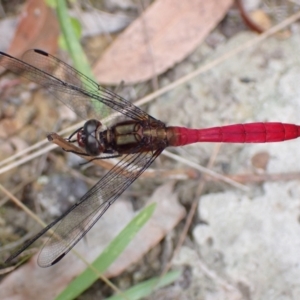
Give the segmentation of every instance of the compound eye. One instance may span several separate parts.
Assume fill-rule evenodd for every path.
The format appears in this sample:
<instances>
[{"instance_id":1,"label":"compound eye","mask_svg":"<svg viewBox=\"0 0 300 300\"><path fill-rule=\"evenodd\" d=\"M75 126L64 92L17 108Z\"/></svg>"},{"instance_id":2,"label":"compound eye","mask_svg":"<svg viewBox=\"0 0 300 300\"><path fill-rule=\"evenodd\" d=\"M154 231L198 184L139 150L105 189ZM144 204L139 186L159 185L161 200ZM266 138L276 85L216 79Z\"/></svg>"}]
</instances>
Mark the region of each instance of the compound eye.
<instances>
[{"instance_id":1,"label":"compound eye","mask_svg":"<svg viewBox=\"0 0 300 300\"><path fill-rule=\"evenodd\" d=\"M94 136L90 135L89 135L86 140L85 147L86 152L91 156L95 156L99 155L101 151L100 146L97 140Z\"/></svg>"},{"instance_id":2,"label":"compound eye","mask_svg":"<svg viewBox=\"0 0 300 300\"><path fill-rule=\"evenodd\" d=\"M94 119L90 119L92 120L88 120L84 125L84 133L85 131L86 135L88 135L95 132L97 129L101 124L100 122Z\"/></svg>"}]
</instances>

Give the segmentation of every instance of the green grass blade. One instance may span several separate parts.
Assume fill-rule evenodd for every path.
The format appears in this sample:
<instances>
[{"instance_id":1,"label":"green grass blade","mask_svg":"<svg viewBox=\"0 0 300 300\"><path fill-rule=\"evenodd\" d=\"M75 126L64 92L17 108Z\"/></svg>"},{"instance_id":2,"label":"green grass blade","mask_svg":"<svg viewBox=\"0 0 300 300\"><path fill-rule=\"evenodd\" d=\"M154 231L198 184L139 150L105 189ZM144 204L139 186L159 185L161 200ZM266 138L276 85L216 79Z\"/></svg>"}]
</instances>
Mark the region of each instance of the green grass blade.
<instances>
[{"instance_id":1,"label":"green grass blade","mask_svg":"<svg viewBox=\"0 0 300 300\"><path fill-rule=\"evenodd\" d=\"M177 279L178 279L180 275L180 271L174 271L166 274L164 277L160 278L156 277L138 284L135 286L122 293L129 299L132 300L144 299L143 298L148 296L155 290L159 288L163 287L172 283ZM121 295L117 295L108 298L105 300L122 300L124 299Z\"/></svg>"},{"instance_id":2,"label":"green grass blade","mask_svg":"<svg viewBox=\"0 0 300 300\"><path fill-rule=\"evenodd\" d=\"M94 261L92 265L102 274L116 259L124 250L130 242L150 218L154 211L156 205L157 204L153 203L141 211L118 235L106 248L98 258ZM98 278L96 274L88 267L86 270L70 283L67 287L55 300L64 300L73 299L79 295L95 282Z\"/></svg>"},{"instance_id":3,"label":"green grass blade","mask_svg":"<svg viewBox=\"0 0 300 300\"><path fill-rule=\"evenodd\" d=\"M91 79L97 82L96 78L95 78L91 69L87 58L83 50L79 41L78 34L78 29L75 24L74 20L72 20L68 14L67 8L65 0L56 0L56 9L59 22L62 33L62 37L65 43L63 43L71 57L73 62L74 67L79 71ZM93 101L93 105L96 110L100 111L103 105L100 101ZM107 115L103 114L103 117L107 117Z\"/></svg>"},{"instance_id":4,"label":"green grass blade","mask_svg":"<svg viewBox=\"0 0 300 300\"><path fill-rule=\"evenodd\" d=\"M70 17L69 17L65 0L57 0L56 5L56 9L59 22L62 33L64 39L69 53L73 61L75 68L90 78L96 81L94 77L88 61L86 56L82 48L78 39L78 36L75 30Z\"/></svg>"}]
</instances>

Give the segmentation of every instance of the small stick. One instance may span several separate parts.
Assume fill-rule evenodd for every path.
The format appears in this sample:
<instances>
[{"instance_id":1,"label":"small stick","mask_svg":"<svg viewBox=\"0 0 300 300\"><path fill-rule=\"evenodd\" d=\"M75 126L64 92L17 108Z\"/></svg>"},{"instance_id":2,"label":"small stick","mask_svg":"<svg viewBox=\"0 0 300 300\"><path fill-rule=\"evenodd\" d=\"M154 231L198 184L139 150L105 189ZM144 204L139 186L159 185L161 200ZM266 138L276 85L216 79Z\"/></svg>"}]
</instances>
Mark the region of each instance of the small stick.
<instances>
[{"instance_id":1,"label":"small stick","mask_svg":"<svg viewBox=\"0 0 300 300\"><path fill-rule=\"evenodd\" d=\"M72 152L87 160L91 160L91 162L98 166L102 167L108 170L110 170L114 167L115 163L112 163L113 159L92 159L95 158L90 156L84 155L80 155L80 153L84 153L84 149L80 148L73 143L69 142L56 133L50 133L47 137L49 141L55 144L64 150L68 152ZM158 173L161 177L168 178L174 178L181 179L196 178L197 176L194 171L189 169L185 170L181 169L174 171L175 170L168 171L170 170L163 170L159 171L151 169L147 169L140 177L147 178L157 178Z\"/></svg>"},{"instance_id":2,"label":"small stick","mask_svg":"<svg viewBox=\"0 0 300 300\"><path fill-rule=\"evenodd\" d=\"M93 159L94 157L89 156L85 155L81 155L80 153L84 153L84 150L83 150L72 143L69 142L56 133L51 133L47 135L48 141L49 141L57 145L63 149L63 150L68 152L72 152L87 160L91 160L91 162L95 164L108 170L109 170L115 165L110 161L112 160L97 159Z\"/></svg>"}]
</instances>

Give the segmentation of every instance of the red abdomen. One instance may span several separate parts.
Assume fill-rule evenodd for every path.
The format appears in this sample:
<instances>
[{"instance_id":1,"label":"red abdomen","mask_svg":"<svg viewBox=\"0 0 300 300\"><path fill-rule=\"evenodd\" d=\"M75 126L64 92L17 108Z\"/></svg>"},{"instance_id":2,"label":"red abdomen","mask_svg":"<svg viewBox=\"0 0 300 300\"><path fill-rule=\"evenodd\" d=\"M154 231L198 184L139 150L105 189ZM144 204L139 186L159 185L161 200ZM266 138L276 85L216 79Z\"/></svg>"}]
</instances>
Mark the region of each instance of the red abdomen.
<instances>
[{"instance_id":1,"label":"red abdomen","mask_svg":"<svg viewBox=\"0 0 300 300\"><path fill-rule=\"evenodd\" d=\"M300 126L292 124L269 122L266 123L257 123L237 124L225 126L208 128L206 129L192 129L181 127L168 127L168 138L170 146L180 146L198 142L213 142L236 143L255 143L278 142L299 137L300 133Z\"/></svg>"}]
</instances>

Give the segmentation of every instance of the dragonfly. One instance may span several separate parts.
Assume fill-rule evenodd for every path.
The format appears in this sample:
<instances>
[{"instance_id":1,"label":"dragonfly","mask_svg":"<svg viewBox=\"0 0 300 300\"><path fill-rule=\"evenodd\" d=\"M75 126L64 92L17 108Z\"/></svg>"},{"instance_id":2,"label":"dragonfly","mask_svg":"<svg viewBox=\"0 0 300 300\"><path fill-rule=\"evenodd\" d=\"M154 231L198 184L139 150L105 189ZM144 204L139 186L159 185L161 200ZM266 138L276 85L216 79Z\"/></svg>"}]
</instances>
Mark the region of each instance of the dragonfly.
<instances>
[{"instance_id":1,"label":"dragonfly","mask_svg":"<svg viewBox=\"0 0 300 300\"><path fill-rule=\"evenodd\" d=\"M24 77L40 85L75 112L80 117L86 120L84 126L77 129L69 138L76 136L75 140L82 149L82 154L93 159L107 159L120 156L119 162L105 175L79 200L59 217L26 242L5 261L9 263L49 230L54 230L44 245L38 257L38 264L42 267L48 267L57 263L79 242L117 199L153 162L162 152L166 148L186 145L199 142L246 143L256 143L279 142L297 138L300 134L300 125L275 122L261 122L229 125L202 129L193 129L182 127L168 126L163 122L154 118L141 109L117 94L102 86L59 59L41 50L34 49L26 51L21 60L0 51L0 66L16 74ZM114 112L119 112L125 119L109 126L104 126L100 121L106 116Z\"/></svg>"}]
</instances>

